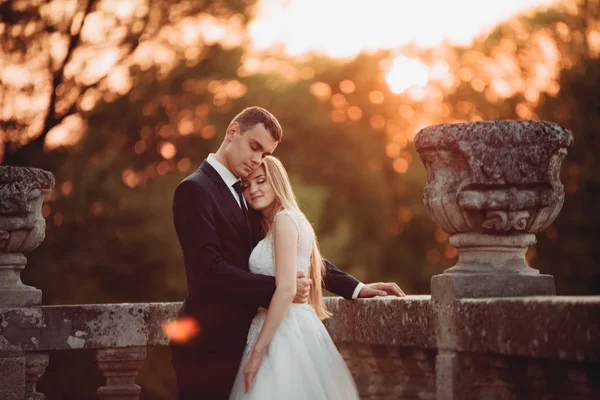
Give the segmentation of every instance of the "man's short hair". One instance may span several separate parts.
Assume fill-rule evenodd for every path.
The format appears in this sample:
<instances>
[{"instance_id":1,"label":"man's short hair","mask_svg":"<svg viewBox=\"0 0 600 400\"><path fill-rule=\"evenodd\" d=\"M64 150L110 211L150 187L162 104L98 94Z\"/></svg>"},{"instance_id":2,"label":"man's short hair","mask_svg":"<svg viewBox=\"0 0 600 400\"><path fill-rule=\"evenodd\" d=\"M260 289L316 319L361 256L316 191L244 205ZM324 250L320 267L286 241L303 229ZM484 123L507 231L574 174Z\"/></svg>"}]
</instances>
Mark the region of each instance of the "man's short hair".
<instances>
[{"instance_id":1,"label":"man's short hair","mask_svg":"<svg viewBox=\"0 0 600 400\"><path fill-rule=\"evenodd\" d=\"M277 142L281 141L283 133L280 123L278 121L270 112L263 108L256 106L246 108L237 115L232 121L238 123L240 129L240 133L242 133L258 124L262 124L267 131L269 131L272 136Z\"/></svg>"}]
</instances>

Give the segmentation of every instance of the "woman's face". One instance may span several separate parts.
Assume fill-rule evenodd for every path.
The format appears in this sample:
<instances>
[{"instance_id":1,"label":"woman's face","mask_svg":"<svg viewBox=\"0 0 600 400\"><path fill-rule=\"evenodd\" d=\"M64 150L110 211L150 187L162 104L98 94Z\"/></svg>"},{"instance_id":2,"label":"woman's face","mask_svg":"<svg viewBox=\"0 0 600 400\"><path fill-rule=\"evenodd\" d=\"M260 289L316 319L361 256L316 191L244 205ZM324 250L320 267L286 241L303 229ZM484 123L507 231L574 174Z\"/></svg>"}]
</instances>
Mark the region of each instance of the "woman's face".
<instances>
[{"instance_id":1,"label":"woman's face","mask_svg":"<svg viewBox=\"0 0 600 400\"><path fill-rule=\"evenodd\" d=\"M267 180L265 171L265 167L262 165L255 169L247 178L243 180L244 196L249 206L256 210L261 211L265 210L273 204L275 200L274 192Z\"/></svg>"}]
</instances>

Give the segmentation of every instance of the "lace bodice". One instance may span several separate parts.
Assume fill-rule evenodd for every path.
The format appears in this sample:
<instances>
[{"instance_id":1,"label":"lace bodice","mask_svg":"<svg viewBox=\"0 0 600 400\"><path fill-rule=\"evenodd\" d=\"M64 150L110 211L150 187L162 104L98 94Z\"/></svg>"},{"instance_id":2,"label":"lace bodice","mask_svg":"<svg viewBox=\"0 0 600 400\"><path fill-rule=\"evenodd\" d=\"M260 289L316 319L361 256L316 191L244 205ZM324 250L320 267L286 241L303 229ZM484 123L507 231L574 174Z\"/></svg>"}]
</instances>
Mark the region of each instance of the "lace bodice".
<instances>
[{"instance_id":1,"label":"lace bodice","mask_svg":"<svg viewBox=\"0 0 600 400\"><path fill-rule=\"evenodd\" d=\"M308 272L310 265L310 256L312 251L313 233L308 221L301 212L294 210L283 210L276 214L273 221L279 218L290 218L296 227L298 236L297 270L302 272L308 276ZM273 228L267 234L264 239L259 242L251 254L249 260L249 268L252 273L271 276L275 276L275 264L273 234Z\"/></svg>"}]
</instances>

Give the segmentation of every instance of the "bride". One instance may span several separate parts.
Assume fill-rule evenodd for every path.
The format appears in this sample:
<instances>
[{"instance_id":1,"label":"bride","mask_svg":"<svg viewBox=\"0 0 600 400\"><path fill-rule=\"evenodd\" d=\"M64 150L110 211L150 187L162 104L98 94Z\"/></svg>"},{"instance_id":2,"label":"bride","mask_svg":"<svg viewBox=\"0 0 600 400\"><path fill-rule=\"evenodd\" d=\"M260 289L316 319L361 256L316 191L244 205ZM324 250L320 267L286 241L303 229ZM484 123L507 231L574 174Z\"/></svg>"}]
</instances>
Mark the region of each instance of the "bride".
<instances>
[{"instance_id":1,"label":"bride","mask_svg":"<svg viewBox=\"0 0 600 400\"><path fill-rule=\"evenodd\" d=\"M249 260L250 272L276 276L276 289L268 310L260 308L251 325L245 349L229 400L248 399L327 399L353 400L359 398L353 379L344 361L321 321L331 315L323 305L322 282L324 266L312 227L299 209L286 172L281 162L275 157L267 156L262 164L244 182L244 197L251 207L261 212L263 226L266 236L254 249ZM309 296L308 304L292 304L296 291L296 278L298 270L308 275L314 283Z\"/></svg>"}]
</instances>

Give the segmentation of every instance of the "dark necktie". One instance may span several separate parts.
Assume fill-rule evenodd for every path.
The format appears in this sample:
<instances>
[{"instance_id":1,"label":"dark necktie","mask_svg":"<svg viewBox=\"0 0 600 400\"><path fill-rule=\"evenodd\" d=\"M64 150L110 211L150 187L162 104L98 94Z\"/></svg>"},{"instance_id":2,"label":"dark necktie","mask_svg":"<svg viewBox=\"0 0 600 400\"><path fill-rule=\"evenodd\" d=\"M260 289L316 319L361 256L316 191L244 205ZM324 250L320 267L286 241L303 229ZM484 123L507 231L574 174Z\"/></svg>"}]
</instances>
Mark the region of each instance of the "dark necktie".
<instances>
[{"instance_id":1,"label":"dark necktie","mask_svg":"<svg viewBox=\"0 0 600 400\"><path fill-rule=\"evenodd\" d=\"M250 239L252 239L252 230L248 213L248 211L246 208L243 197L243 191L240 180L239 182L238 180L233 186L238 196L242 213L246 222L248 235L249 235ZM250 243L250 248L252 251L252 243Z\"/></svg>"},{"instance_id":2,"label":"dark necktie","mask_svg":"<svg viewBox=\"0 0 600 400\"><path fill-rule=\"evenodd\" d=\"M233 186L233 187L238 195L240 206L243 214L247 221L248 216L247 215L247 210L245 206L243 195L243 190L240 181L236 181L236 182Z\"/></svg>"}]
</instances>

